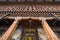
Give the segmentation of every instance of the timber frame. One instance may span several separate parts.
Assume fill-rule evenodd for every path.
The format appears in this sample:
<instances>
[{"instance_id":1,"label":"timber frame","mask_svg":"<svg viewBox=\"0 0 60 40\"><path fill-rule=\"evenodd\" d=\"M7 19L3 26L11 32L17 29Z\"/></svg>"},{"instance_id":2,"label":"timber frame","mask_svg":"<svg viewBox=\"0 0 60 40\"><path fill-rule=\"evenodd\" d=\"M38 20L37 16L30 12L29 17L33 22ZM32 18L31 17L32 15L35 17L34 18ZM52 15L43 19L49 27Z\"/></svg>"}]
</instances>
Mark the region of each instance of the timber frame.
<instances>
[{"instance_id":1,"label":"timber frame","mask_svg":"<svg viewBox=\"0 0 60 40\"><path fill-rule=\"evenodd\" d=\"M3 12L5 14L5 13L9 13L11 14L10 17L6 17L6 18L4 18L4 21L6 19L14 20L14 22L12 23L12 25L8 28L8 30L3 34L2 37L0 38L0 40L10 40L12 36L14 34L14 32L18 26L19 22L23 19L34 19L34 20L39 20L41 22L43 29L45 30L45 33L46 33L48 40L59 40L55 33L53 32L52 28L49 25L46 20L54 20L54 19L57 19L55 17L19 17L20 15L18 14L19 16L15 16L17 13L28 13L31 12L31 13L34 13L37 12L37 13L44 13L44 14L48 14L51 15L49 13L51 12L51 13L57 13L58 15L57 16L60 16L58 13L60 13L60 11L54 11L54 12L53 11L47 11L47 12L46 11L38 11L37 9L36 11L8 11L8 10L6 11L4 10L2 11L0 10L0 12L3 15ZM54 5L55 4L55 5L59 5L60 4L60 2L54 2L54 1L53 2L0 2L0 4L6 4L7 5L8 4L9 5L9 4L16 5L18 4L19 5L19 4L24 4L25 5L26 4L26 5L32 5L32 4L35 4L36 5L37 4L38 5L39 4L40 5L41 4L42 5L43 4L43 5L49 5L50 4L50 5ZM11 17L11 15L14 15L15 17ZM8 1L8 0L7 0ZM15 14L16 13L16 14ZM14 14L15 14L15 15ZM43 14L42 14L43 15ZM60 18L60 17L59 18Z\"/></svg>"},{"instance_id":2,"label":"timber frame","mask_svg":"<svg viewBox=\"0 0 60 40\"><path fill-rule=\"evenodd\" d=\"M21 21L23 19L30 19L31 18L32 19L41 21L41 23L43 27L44 31L45 30L48 40L59 40L55 33L53 31L50 27L48 23L47 24L46 20L52 20L56 18L52 17L48 18L50 17L8 17L8 19L13 20L15 20L5 33L3 34L0 40L10 40L10 39L12 36L14 32L18 26L20 20ZM5 17L5 19L6 19L6 18ZM49 32L49 30L50 30L50 31Z\"/></svg>"}]
</instances>

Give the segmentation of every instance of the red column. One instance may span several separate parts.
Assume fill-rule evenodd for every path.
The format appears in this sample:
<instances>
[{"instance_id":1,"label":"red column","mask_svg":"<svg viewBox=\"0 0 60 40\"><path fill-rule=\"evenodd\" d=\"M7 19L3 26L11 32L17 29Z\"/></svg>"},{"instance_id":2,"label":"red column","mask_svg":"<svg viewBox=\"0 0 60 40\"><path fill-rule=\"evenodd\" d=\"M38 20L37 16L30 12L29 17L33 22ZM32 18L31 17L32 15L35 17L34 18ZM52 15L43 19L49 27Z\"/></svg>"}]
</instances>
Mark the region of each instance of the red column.
<instances>
[{"instance_id":1,"label":"red column","mask_svg":"<svg viewBox=\"0 0 60 40\"><path fill-rule=\"evenodd\" d=\"M12 36L17 27L19 23L18 19L17 21L16 19L9 28L5 33L5 34L2 35L1 40L10 40L10 39Z\"/></svg>"},{"instance_id":2,"label":"red column","mask_svg":"<svg viewBox=\"0 0 60 40\"><path fill-rule=\"evenodd\" d=\"M42 19L42 25L46 33L48 40L60 40L58 38L53 31L45 20L46 19Z\"/></svg>"}]
</instances>

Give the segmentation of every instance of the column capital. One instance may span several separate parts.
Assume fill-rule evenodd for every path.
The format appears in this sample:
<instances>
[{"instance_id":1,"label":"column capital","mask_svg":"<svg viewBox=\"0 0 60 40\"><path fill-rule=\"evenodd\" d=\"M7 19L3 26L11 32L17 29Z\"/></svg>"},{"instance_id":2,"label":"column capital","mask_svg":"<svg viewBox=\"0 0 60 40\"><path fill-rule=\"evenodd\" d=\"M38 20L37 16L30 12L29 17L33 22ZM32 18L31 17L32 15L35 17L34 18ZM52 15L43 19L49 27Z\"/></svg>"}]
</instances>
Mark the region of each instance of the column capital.
<instances>
[{"instance_id":1,"label":"column capital","mask_svg":"<svg viewBox=\"0 0 60 40\"><path fill-rule=\"evenodd\" d=\"M16 16L15 21L21 20L23 18L21 17L17 17Z\"/></svg>"},{"instance_id":2,"label":"column capital","mask_svg":"<svg viewBox=\"0 0 60 40\"><path fill-rule=\"evenodd\" d=\"M44 21L47 19L43 17L42 17L40 18L39 19L39 20Z\"/></svg>"}]
</instances>

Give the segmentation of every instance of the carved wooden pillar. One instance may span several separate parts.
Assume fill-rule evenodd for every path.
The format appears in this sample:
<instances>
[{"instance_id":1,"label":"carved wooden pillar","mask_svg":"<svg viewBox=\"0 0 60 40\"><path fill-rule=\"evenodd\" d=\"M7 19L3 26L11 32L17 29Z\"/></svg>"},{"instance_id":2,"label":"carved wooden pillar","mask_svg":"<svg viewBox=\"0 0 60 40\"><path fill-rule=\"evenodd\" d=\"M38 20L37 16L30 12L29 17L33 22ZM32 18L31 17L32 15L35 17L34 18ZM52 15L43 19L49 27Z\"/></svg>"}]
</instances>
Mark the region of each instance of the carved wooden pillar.
<instances>
[{"instance_id":1,"label":"carved wooden pillar","mask_svg":"<svg viewBox=\"0 0 60 40\"><path fill-rule=\"evenodd\" d=\"M58 40L58 38L50 27L44 18L42 20L42 25L46 33L48 40Z\"/></svg>"},{"instance_id":2,"label":"carved wooden pillar","mask_svg":"<svg viewBox=\"0 0 60 40\"><path fill-rule=\"evenodd\" d=\"M5 34L2 35L1 40L10 40L10 39L12 36L17 27L19 23L19 20L15 20L10 27L5 33Z\"/></svg>"}]
</instances>

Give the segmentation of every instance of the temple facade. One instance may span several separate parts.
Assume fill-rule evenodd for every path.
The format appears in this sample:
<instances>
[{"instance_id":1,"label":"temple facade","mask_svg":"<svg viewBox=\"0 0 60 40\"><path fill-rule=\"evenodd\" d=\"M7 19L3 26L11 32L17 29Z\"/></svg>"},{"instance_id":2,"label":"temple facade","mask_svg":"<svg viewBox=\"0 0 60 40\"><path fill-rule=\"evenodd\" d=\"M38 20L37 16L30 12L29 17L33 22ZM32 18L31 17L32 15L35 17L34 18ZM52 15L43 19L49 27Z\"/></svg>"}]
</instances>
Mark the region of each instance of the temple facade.
<instances>
[{"instance_id":1,"label":"temple facade","mask_svg":"<svg viewBox=\"0 0 60 40\"><path fill-rule=\"evenodd\" d=\"M60 40L60 0L0 0L0 40Z\"/></svg>"}]
</instances>

